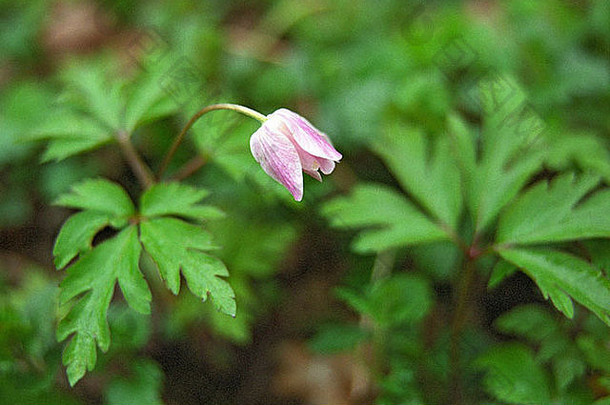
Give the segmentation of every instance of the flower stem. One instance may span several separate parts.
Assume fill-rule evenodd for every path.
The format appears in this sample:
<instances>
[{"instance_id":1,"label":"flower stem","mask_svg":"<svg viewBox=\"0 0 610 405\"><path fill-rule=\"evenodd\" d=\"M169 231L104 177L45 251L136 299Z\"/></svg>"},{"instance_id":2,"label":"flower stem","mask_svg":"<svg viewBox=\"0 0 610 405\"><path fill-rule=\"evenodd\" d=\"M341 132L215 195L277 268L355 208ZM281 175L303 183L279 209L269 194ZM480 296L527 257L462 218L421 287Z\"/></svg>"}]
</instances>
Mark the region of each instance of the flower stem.
<instances>
[{"instance_id":1,"label":"flower stem","mask_svg":"<svg viewBox=\"0 0 610 405\"><path fill-rule=\"evenodd\" d=\"M122 152L125 158L144 189L147 189L154 184L155 180L152 171L139 155L131 142L128 133L124 131L119 131L116 137Z\"/></svg>"},{"instance_id":2,"label":"flower stem","mask_svg":"<svg viewBox=\"0 0 610 405\"><path fill-rule=\"evenodd\" d=\"M211 111L220 110L232 110L248 116L262 122L266 121L267 117L260 113L247 107L235 104L223 103L206 106L195 114L193 116L187 123L174 141L161 164L160 168L157 175L158 179L162 177L173 157L180 144L181 144L188 131L201 116Z\"/></svg>"}]
</instances>

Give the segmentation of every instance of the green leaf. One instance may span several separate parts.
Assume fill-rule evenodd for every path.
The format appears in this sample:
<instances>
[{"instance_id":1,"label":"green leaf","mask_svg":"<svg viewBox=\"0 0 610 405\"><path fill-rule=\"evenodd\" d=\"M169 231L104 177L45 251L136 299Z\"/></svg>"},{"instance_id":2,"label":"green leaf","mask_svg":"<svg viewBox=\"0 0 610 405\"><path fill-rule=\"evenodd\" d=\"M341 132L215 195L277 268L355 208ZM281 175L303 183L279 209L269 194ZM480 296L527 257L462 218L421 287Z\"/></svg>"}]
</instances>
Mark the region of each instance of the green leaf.
<instances>
[{"instance_id":1,"label":"green leaf","mask_svg":"<svg viewBox=\"0 0 610 405\"><path fill-rule=\"evenodd\" d=\"M198 204L210 193L203 189L198 189L184 184L176 183L159 183L154 185L145 192L141 198L141 205L140 203L141 214L147 217L153 217L167 215L173 215L196 220L213 219L225 216L220 210L215 207Z\"/></svg>"},{"instance_id":2,"label":"green leaf","mask_svg":"<svg viewBox=\"0 0 610 405\"><path fill-rule=\"evenodd\" d=\"M460 218L462 206L462 198L460 174L452 155L449 137L443 137L433 140L428 139L420 130L395 125L386 132L382 139L375 143L374 149L384 160L404 190L412 194L436 220L456 230Z\"/></svg>"},{"instance_id":3,"label":"green leaf","mask_svg":"<svg viewBox=\"0 0 610 405\"><path fill-rule=\"evenodd\" d=\"M499 400L512 404L545 405L550 403L551 396L548 378L543 369L534 359L534 353L527 347L517 343L508 343L495 346L476 361L478 367L486 370L484 382L486 390Z\"/></svg>"},{"instance_id":4,"label":"green leaf","mask_svg":"<svg viewBox=\"0 0 610 405\"><path fill-rule=\"evenodd\" d=\"M113 378L109 384L106 392L107 402L108 405L122 405L134 402L134 398L140 403L150 405L164 405L161 397L161 393L163 377L163 373L158 364L147 360L139 360L130 366L131 374L129 378L121 377Z\"/></svg>"},{"instance_id":5,"label":"green leaf","mask_svg":"<svg viewBox=\"0 0 610 405\"><path fill-rule=\"evenodd\" d=\"M608 184L610 181L610 152L603 141L593 134L585 132L576 132L570 131L569 135L558 136L554 136L546 162L551 168L557 171L563 171L571 169L576 164L578 168L584 171L589 171L600 175Z\"/></svg>"},{"instance_id":6,"label":"green leaf","mask_svg":"<svg viewBox=\"0 0 610 405\"><path fill-rule=\"evenodd\" d=\"M573 352L577 351L572 349L569 353L564 353L560 356L557 356L553 361L552 366L555 377L556 383L560 390L563 391L575 380L583 376L587 370L587 366L578 354Z\"/></svg>"},{"instance_id":7,"label":"green leaf","mask_svg":"<svg viewBox=\"0 0 610 405\"><path fill-rule=\"evenodd\" d=\"M610 350L607 345L607 337L602 340L597 339L590 335L586 335L582 334L576 340L577 346L584 354L590 367L595 370L599 370L607 375L610 374Z\"/></svg>"},{"instance_id":8,"label":"green leaf","mask_svg":"<svg viewBox=\"0 0 610 405\"><path fill-rule=\"evenodd\" d=\"M369 252L382 251L392 247L397 247L412 244L444 240L448 239L447 233L423 214L404 197L387 186L371 184L358 185L349 196L337 198L326 204L322 210L322 214L329 219L331 225L341 228L365 227L372 228L361 232L354 243L354 250L361 252Z\"/></svg>"},{"instance_id":9,"label":"green leaf","mask_svg":"<svg viewBox=\"0 0 610 405\"><path fill-rule=\"evenodd\" d=\"M558 328L554 318L540 305L531 304L520 306L501 316L494 322L497 329L504 333L524 337L535 342L540 342L546 338L557 332Z\"/></svg>"},{"instance_id":10,"label":"green leaf","mask_svg":"<svg viewBox=\"0 0 610 405\"><path fill-rule=\"evenodd\" d=\"M363 328L355 324L331 324L323 326L309 342L308 346L312 351L326 355L354 350L356 346L367 338L368 334Z\"/></svg>"},{"instance_id":11,"label":"green leaf","mask_svg":"<svg viewBox=\"0 0 610 405\"><path fill-rule=\"evenodd\" d=\"M607 239L603 240L587 240L583 242L591 258L592 263L599 268L605 271L606 275L610 274L610 240Z\"/></svg>"},{"instance_id":12,"label":"green leaf","mask_svg":"<svg viewBox=\"0 0 610 405\"><path fill-rule=\"evenodd\" d=\"M168 287L174 294L178 293L180 286L180 271L182 271L190 290L205 301L210 295L217 309L232 316L236 313L235 295L229 284L222 277L228 277L228 271L220 260L203 252L214 248L209 233L199 227L174 218L156 218L141 223L140 228L142 243L157 265L161 275Z\"/></svg>"},{"instance_id":13,"label":"green leaf","mask_svg":"<svg viewBox=\"0 0 610 405\"><path fill-rule=\"evenodd\" d=\"M545 296L551 298L555 306L569 318L573 317L573 309L570 297L594 312L602 320L610 326L610 281L603 276L600 270L595 268L583 260L572 255L556 251L530 248L532 249L508 249L499 251L500 255L523 270L536 282Z\"/></svg>"},{"instance_id":14,"label":"green leaf","mask_svg":"<svg viewBox=\"0 0 610 405\"><path fill-rule=\"evenodd\" d=\"M62 79L69 93L65 96L79 107L84 109L91 117L99 122L110 130L116 131L121 129L121 120L123 109L122 92L123 82L116 73L117 65L114 60L102 59L87 61L75 61L67 68L62 71Z\"/></svg>"},{"instance_id":15,"label":"green leaf","mask_svg":"<svg viewBox=\"0 0 610 405\"><path fill-rule=\"evenodd\" d=\"M162 84L164 76L170 73L172 68L170 64L175 63L175 59L170 57L165 57L160 62L157 58L156 63L148 63L136 80L127 87L126 92L128 96L125 109L125 128L130 134L138 127L145 123L153 121L171 114L177 111L180 106L170 96L167 90Z\"/></svg>"},{"instance_id":16,"label":"green leaf","mask_svg":"<svg viewBox=\"0 0 610 405\"><path fill-rule=\"evenodd\" d=\"M474 166L471 164L472 153L469 149L467 164L462 163L468 206L474 220L477 233L485 229L493 221L504 206L512 200L535 172L541 168L545 151L537 145L539 139L534 138L541 133L530 127L531 122L540 120L527 104L506 103L499 112L488 111L480 139L481 147L479 153L480 157ZM494 94L494 85L482 84L482 100L497 100L498 95ZM461 139L462 144L474 145L479 141L473 131L463 131L462 139L470 134L470 142ZM467 147L461 147L458 152L462 153ZM454 128L453 132L458 133Z\"/></svg>"},{"instance_id":17,"label":"green leaf","mask_svg":"<svg viewBox=\"0 0 610 405\"><path fill-rule=\"evenodd\" d=\"M344 301L360 313L368 315L381 325L388 326L406 323L410 324L419 322L428 314L433 302L433 293L429 284L425 279L409 274L398 274L376 282L365 294L346 288L340 288L336 291L338 298Z\"/></svg>"},{"instance_id":18,"label":"green leaf","mask_svg":"<svg viewBox=\"0 0 610 405\"><path fill-rule=\"evenodd\" d=\"M117 227L126 224L128 218L135 214L135 208L130 198L123 188L117 184L104 179L89 179L73 186L70 192L59 197L55 204L67 207L94 211L108 214L112 221L113 226Z\"/></svg>"},{"instance_id":19,"label":"green leaf","mask_svg":"<svg viewBox=\"0 0 610 405\"><path fill-rule=\"evenodd\" d=\"M102 351L107 351L110 344L110 333L107 321L107 313L117 280L129 306L141 313L150 313L151 292L138 268L141 247L138 241L136 227L132 226L125 229L114 237L104 242L85 254L67 270L68 275L61 284L60 303L62 307L71 307L58 325L57 335L59 342L74 334L64 351L63 361L66 366L70 384L73 385L85 374L86 370L92 370L96 362L96 342Z\"/></svg>"},{"instance_id":20,"label":"green leaf","mask_svg":"<svg viewBox=\"0 0 610 405\"><path fill-rule=\"evenodd\" d=\"M91 249L91 244L94 237L99 231L110 223L110 215L107 213L87 210L73 215L64 223L56 240L53 252L55 265L57 269L61 269L67 265L70 261L80 253L83 253Z\"/></svg>"},{"instance_id":21,"label":"green leaf","mask_svg":"<svg viewBox=\"0 0 610 405\"><path fill-rule=\"evenodd\" d=\"M610 216L607 211L610 206L610 190L604 190L596 193L583 200L584 196L596 187L599 182L599 177L585 175L577 177L569 173L556 178L549 184L545 182L540 182L524 193L510 205L500 219L497 236L497 242L502 243L524 244L565 241L585 238L610 237Z\"/></svg>"},{"instance_id":22,"label":"green leaf","mask_svg":"<svg viewBox=\"0 0 610 405\"><path fill-rule=\"evenodd\" d=\"M502 282L505 278L509 277L517 271L517 268L513 264L501 259L494 265L490 278L488 282L488 288L490 289L494 288Z\"/></svg>"},{"instance_id":23,"label":"green leaf","mask_svg":"<svg viewBox=\"0 0 610 405\"><path fill-rule=\"evenodd\" d=\"M405 323L415 323L421 321L428 313L433 303L433 293L431 288L426 280L417 276L406 274L398 274L386 279L381 280L373 285L368 297L368 306L372 316L379 324L386 325L393 325Z\"/></svg>"},{"instance_id":24,"label":"green leaf","mask_svg":"<svg viewBox=\"0 0 610 405\"><path fill-rule=\"evenodd\" d=\"M62 160L68 157L76 154L94 149L113 140L112 132L97 121L80 113L67 109L59 109L49 114L41 124L26 134L22 139L31 141L48 140L49 143L42 159L44 162L54 160Z\"/></svg>"}]
</instances>

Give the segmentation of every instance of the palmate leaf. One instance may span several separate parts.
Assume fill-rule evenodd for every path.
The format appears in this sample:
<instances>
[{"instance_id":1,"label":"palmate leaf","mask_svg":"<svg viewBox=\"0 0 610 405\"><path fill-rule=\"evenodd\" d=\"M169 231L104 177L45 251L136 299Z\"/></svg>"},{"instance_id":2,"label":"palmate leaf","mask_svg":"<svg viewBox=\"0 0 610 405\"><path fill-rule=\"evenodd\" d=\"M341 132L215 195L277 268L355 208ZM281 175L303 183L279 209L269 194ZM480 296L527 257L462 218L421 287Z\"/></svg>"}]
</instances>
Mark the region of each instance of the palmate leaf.
<instances>
[{"instance_id":1,"label":"palmate leaf","mask_svg":"<svg viewBox=\"0 0 610 405\"><path fill-rule=\"evenodd\" d=\"M151 294L138 266L143 244L159 265L162 277L173 292L178 293L180 281L180 266L191 290L205 300L209 293L220 310L235 316L234 293L227 282L219 278L228 276L228 272L220 260L203 252L214 248L209 234L200 227L169 215L202 220L219 216L220 210L199 204L208 192L177 184L161 184L153 186L143 195L140 216L127 193L117 184L101 179L85 180L74 186L71 191L58 199L57 204L83 210L68 219L59 233L54 250L56 266L61 269L78 256L78 260L67 269L68 275L61 284L60 311L63 315L56 334L60 341L73 335L64 352L64 362L71 386L96 365L97 345L104 352L110 346L110 333L107 320L108 309L117 281L128 304L139 313L150 313ZM117 235L93 247L92 240L99 231L108 225L120 230ZM138 229L141 236L138 240Z\"/></svg>"},{"instance_id":2,"label":"palmate leaf","mask_svg":"<svg viewBox=\"0 0 610 405\"><path fill-rule=\"evenodd\" d=\"M457 229L462 207L462 197L459 171L451 152L451 146L448 137L440 137L434 140L428 139L420 130L396 125L387 130L386 134L374 146L375 151L381 156L404 190L412 194L415 199L423 206L436 222L445 224L453 229Z\"/></svg>"},{"instance_id":3,"label":"palmate leaf","mask_svg":"<svg viewBox=\"0 0 610 405\"><path fill-rule=\"evenodd\" d=\"M515 248L513 249L503 249L498 252L503 258L520 268L535 281L543 293L545 297L550 298L555 306L569 318L573 317L573 309L572 298L596 314L601 320L610 326L610 280L604 277L601 270L595 268L587 262L573 255L549 249L523 248Z\"/></svg>"},{"instance_id":4,"label":"palmate leaf","mask_svg":"<svg viewBox=\"0 0 610 405\"><path fill-rule=\"evenodd\" d=\"M184 185L168 184L158 184L147 191L141 198L141 214L146 220L140 224L140 239L145 249L151 256L157 265L161 275L170 290L176 295L179 291L181 270L191 291L205 301L210 296L217 309L234 317L236 312L235 295L229 284L222 277L228 277L228 272L221 260L204 252L215 249L210 233L200 227L176 218L165 217L161 215L173 215L204 220L206 215L216 216L221 212L215 209L211 212L209 207L197 204L208 193Z\"/></svg>"},{"instance_id":5,"label":"palmate leaf","mask_svg":"<svg viewBox=\"0 0 610 405\"><path fill-rule=\"evenodd\" d=\"M96 234L102 229L110 224L110 216L106 213L95 211L83 211L73 215L64 223L56 240L53 251L55 266L59 269L63 268L75 257L80 253L84 253L92 248L91 243Z\"/></svg>"},{"instance_id":6,"label":"palmate leaf","mask_svg":"<svg viewBox=\"0 0 610 405\"><path fill-rule=\"evenodd\" d=\"M106 58L87 61L73 61L63 72L60 78L65 90L57 105L51 113L47 114L38 127L31 130L24 139L33 141L44 140L48 141L48 146L43 156L43 161L61 160L74 155L95 149L107 143L115 141L119 133L131 135L139 126L171 114L177 110L178 105L162 85L161 78L169 72L170 57L163 63L158 63L136 71L136 75L130 80L116 76L119 69L116 61Z\"/></svg>"},{"instance_id":7,"label":"palmate leaf","mask_svg":"<svg viewBox=\"0 0 610 405\"><path fill-rule=\"evenodd\" d=\"M480 135L456 116L451 116L448 121L449 133L453 140L458 162L461 168L467 204L473 218L476 232L481 232L491 224L504 206L514 198L532 175L541 168L545 152L540 146L543 139L540 135L544 125L541 120L523 99L523 95L510 98L510 89L518 87L515 83L509 83L509 79L496 78L496 81L481 81L479 89L484 110L484 127Z\"/></svg>"},{"instance_id":8,"label":"palmate leaf","mask_svg":"<svg viewBox=\"0 0 610 405\"><path fill-rule=\"evenodd\" d=\"M214 248L209 234L199 227L175 218L155 218L141 224L141 241L144 247L158 266L161 275L168 287L174 294L178 293L180 286L180 271L182 272L191 291L205 301L210 295L217 309L234 317L236 312L235 295L229 284L220 277L228 277L228 271L224 265L219 259L204 252Z\"/></svg>"},{"instance_id":9,"label":"palmate leaf","mask_svg":"<svg viewBox=\"0 0 610 405\"><path fill-rule=\"evenodd\" d=\"M111 130L118 130L121 126L121 115L124 107L122 98L123 94L124 81L117 77L115 69L118 68L113 61L106 59L99 59L85 62L73 60L69 66L62 70L61 78L67 92L63 97L78 109L82 109L92 118Z\"/></svg>"},{"instance_id":10,"label":"palmate leaf","mask_svg":"<svg viewBox=\"0 0 610 405\"><path fill-rule=\"evenodd\" d=\"M503 244L529 244L564 241L589 238L604 237L610 237L610 189L600 191L584 199L585 195L594 189L600 181L599 177L590 175L584 175L577 177L573 174L569 173L560 176L549 183L542 181L537 184L517 198L500 217L496 241Z\"/></svg>"},{"instance_id":11,"label":"palmate leaf","mask_svg":"<svg viewBox=\"0 0 610 405\"><path fill-rule=\"evenodd\" d=\"M354 243L354 250L361 252L376 252L396 247L451 239L455 233L462 213L462 198L459 168L451 153L449 140L446 136L430 140L419 130L397 124L387 130L384 137L374 144L374 149L382 158L404 191L415 199L420 207L409 201L407 197L387 186L370 184L356 186L353 192L348 196L335 199L324 206L322 212L334 226L342 228L368 228L359 235Z\"/></svg>"},{"instance_id":12,"label":"palmate leaf","mask_svg":"<svg viewBox=\"0 0 610 405\"><path fill-rule=\"evenodd\" d=\"M79 208L85 210L70 217L62 227L56 241L53 252L56 266L59 270L64 267L75 257L80 253L91 249L91 243L94 237L100 230L109 225L119 228L126 225L128 218L134 214L135 208L129 197L119 185L102 179L89 179L75 185L69 193L62 195L55 204L73 208Z\"/></svg>"},{"instance_id":13,"label":"palmate leaf","mask_svg":"<svg viewBox=\"0 0 610 405\"><path fill-rule=\"evenodd\" d=\"M208 196L209 192L200 188L194 188L187 185L176 183L161 183L153 186L142 196L140 206L142 214L150 217L168 215L173 215L195 220L200 221L210 219L216 219L224 216L223 212L216 207L200 204L201 200Z\"/></svg>"},{"instance_id":14,"label":"palmate leaf","mask_svg":"<svg viewBox=\"0 0 610 405\"><path fill-rule=\"evenodd\" d=\"M135 213L135 208L130 198L121 186L115 183L102 179L89 179L75 185L70 192L59 197L55 204L67 207L105 213L111 216L114 226L119 227L127 223L127 219Z\"/></svg>"},{"instance_id":15,"label":"palmate leaf","mask_svg":"<svg viewBox=\"0 0 610 405\"><path fill-rule=\"evenodd\" d=\"M57 334L58 340L61 341L74 334L64 351L63 361L66 366L70 384L73 385L85 374L86 370L92 370L96 362L96 342L102 351L106 351L110 344L110 333L107 321L107 312L114 290L115 283L118 282L128 304L135 310L141 313L150 313L151 293L138 267L141 247L137 237L137 227L131 226L122 231L115 237L104 242L85 254L72 266L68 269L68 274L61 284L60 302L62 306L73 305L58 325Z\"/></svg>"},{"instance_id":16,"label":"palmate leaf","mask_svg":"<svg viewBox=\"0 0 610 405\"><path fill-rule=\"evenodd\" d=\"M154 121L174 113L178 110L179 104L173 100L167 90L162 84L165 77L172 73L172 64L178 59L173 55L145 63L142 67L143 71L138 76L135 80L126 87L126 93L124 126L125 130L129 133L133 132L136 128L146 123Z\"/></svg>"},{"instance_id":17,"label":"palmate leaf","mask_svg":"<svg viewBox=\"0 0 610 405\"><path fill-rule=\"evenodd\" d=\"M62 160L73 155L94 149L107 143L113 140L111 131L105 126L98 121L87 116L69 109L64 108L47 115L42 123L23 137L23 139L33 141L46 140L50 141L44 154L41 161Z\"/></svg>"},{"instance_id":18,"label":"palmate leaf","mask_svg":"<svg viewBox=\"0 0 610 405\"><path fill-rule=\"evenodd\" d=\"M403 196L389 187L383 185L363 184L356 187L349 196L335 199L324 206L322 212L334 227L351 228L360 227L371 228L361 232L354 242L354 250L365 253L385 250L392 247L404 246L410 244L442 240L448 238L445 231L427 217Z\"/></svg>"}]
</instances>

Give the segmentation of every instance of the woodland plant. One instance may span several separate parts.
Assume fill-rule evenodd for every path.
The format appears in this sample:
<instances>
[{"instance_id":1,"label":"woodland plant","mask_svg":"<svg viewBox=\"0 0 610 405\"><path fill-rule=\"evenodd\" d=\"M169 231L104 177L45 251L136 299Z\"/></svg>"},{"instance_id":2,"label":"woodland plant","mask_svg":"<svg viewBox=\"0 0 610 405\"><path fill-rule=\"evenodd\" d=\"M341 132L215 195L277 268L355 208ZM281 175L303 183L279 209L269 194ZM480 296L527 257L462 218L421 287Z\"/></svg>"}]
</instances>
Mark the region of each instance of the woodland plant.
<instances>
[{"instance_id":1,"label":"woodland plant","mask_svg":"<svg viewBox=\"0 0 610 405\"><path fill-rule=\"evenodd\" d=\"M57 199L56 205L80 210L64 223L57 237L53 251L57 269L67 269L67 274L60 286L60 321L56 331L59 342L70 338L62 357L71 386L95 367L98 347L105 353L110 348L111 336L107 318L116 282L130 308L142 314L151 314L151 293L139 265L141 256L144 252L153 260L164 283L173 294L178 294L182 276L192 292L204 301L210 298L217 310L232 317L237 315L235 293L226 279L230 275L222 261L212 254L218 247L202 223L225 215L219 208L201 203L210 191L175 181L164 181L163 175L188 131L203 115L218 110L234 111L256 119L263 125L250 138L251 152L267 174L287 188L298 202L303 198L303 171L321 182L320 170L325 174L330 174L341 157L325 135L296 113L283 108L267 116L246 107L233 104L212 104L195 113L173 142L155 175L131 143L131 134L144 122L149 122L172 112L172 104L154 82L146 81L111 88L109 98L99 77L90 76L92 71L79 71L84 77L76 79L78 86L75 96L83 96L78 107L68 107L32 133L32 138L50 140L43 159L62 159L110 143L118 145L141 185L142 191L137 206L121 185L102 178L87 179L74 185L70 191ZM93 246L94 238L107 226L115 230L112 236Z\"/></svg>"},{"instance_id":2,"label":"woodland plant","mask_svg":"<svg viewBox=\"0 0 610 405\"><path fill-rule=\"evenodd\" d=\"M475 403L483 398L476 382L482 373L485 391L503 404L593 403L596 397L586 386L599 383L602 393L608 394L610 303L610 282L608 275L610 252L610 195L607 161L599 173L577 166L557 167L553 162L556 151L551 131L540 132L541 117L523 118L522 112L526 105L523 98L500 104L499 86L490 81L480 81L478 88L484 123L479 131L457 115L448 116L446 132L432 137L398 119L388 125L383 136L372 147L395 178L390 184L375 182L357 184L349 194L326 203L321 211L334 227L346 230L360 229L351 245L353 252L378 255L369 284L340 289L337 295L376 326L356 335L336 332L339 336L351 336L352 345L372 344L380 358L375 369L383 386L380 403ZM538 304L518 306L494 321L496 333L517 337L515 341L491 342L485 328L472 320L472 312L485 294L489 294L518 271L526 274L559 312L579 325L571 333L566 323ZM434 283L450 283L452 294L448 303L439 298L436 305L446 306L450 314L445 321L424 322L435 317ZM407 273L395 272L396 259L410 253L420 268L409 269ZM323 349L336 339L324 334L314 340L315 346ZM489 293L477 287L486 278ZM610 403L610 395L594 403L599 405Z\"/></svg>"},{"instance_id":3,"label":"woodland plant","mask_svg":"<svg viewBox=\"0 0 610 405\"><path fill-rule=\"evenodd\" d=\"M502 402L524 404L564 403L596 399L586 388L586 370L594 370L594 382L605 387L610 379L608 364L607 329L574 306L574 302L587 309L606 325L610 324L610 282L607 277L610 193L601 174L553 164L554 151L546 134L530 135L541 123L513 118L522 105L493 105L498 98L493 83L481 82L479 90L484 113L484 126L480 133L455 113L448 118L446 132L431 138L398 117L372 145L396 180L388 183L358 182L348 194L326 202L320 210L334 228L361 229L351 247L356 253L378 255L369 282L340 288L337 295L366 320L362 325L338 324L313 338L312 348L323 351L352 350L372 343L376 355L367 361L382 391L377 403L468 403L485 397L474 382L482 376L485 392ZM62 225L53 250L56 268L68 271L60 286L58 341L69 339L62 357L72 386L96 366L98 346L105 353L112 343L107 314L116 283L130 308L145 315L151 312L151 292L139 265L143 255L153 260L166 287L177 295L182 277L193 294L231 317L239 317L228 269L214 253L219 248L205 223L223 215L221 210L202 202L211 192L163 176L179 146L194 123L204 115L217 110L232 110L257 119L262 124L250 138L251 153L265 172L288 190L296 201L303 199L303 172L321 181L320 172L330 174L341 157L325 135L295 113L282 108L267 116L235 104L210 104L194 114L171 145L155 175L132 144L131 136L138 127L176 112L176 108L146 75L109 89L91 68L70 74L71 90L58 113L32 133L32 139L49 141L43 159L63 159L108 143L118 145L142 188L136 204L121 184L100 178L82 180L57 199L58 205L79 210ZM478 279L487 278L490 290L518 271L528 275L547 299L569 319L577 318L582 325L574 341L566 324L538 305L521 306L499 317L494 324L499 333L517 336L518 341L494 343L479 325L469 322ZM416 255L426 249L432 276L420 270L394 272L396 262L406 254ZM450 305L435 297L435 282L449 283L452 292ZM435 307L446 305L450 311L448 318L431 326L425 321L433 317ZM101 230L113 229L98 243Z\"/></svg>"},{"instance_id":4,"label":"woodland plant","mask_svg":"<svg viewBox=\"0 0 610 405\"><path fill-rule=\"evenodd\" d=\"M47 354L53 358L52 335L64 343L63 360L71 386L94 368L105 374L104 358L141 352L154 328L148 314L156 313L157 291L179 293L183 279L191 292L161 309L171 314L163 321L163 334L183 335L188 321L205 317L226 341L248 342L250 326L260 320L248 308L266 289L245 287L244 267L272 279L282 253L298 233L293 223L257 209L261 200L276 199L295 209L288 215L298 219L309 198L317 202L307 213L307 227L298 246L332 245L318 233L346 242L341 263L331 262L329 273L348 268L334 295L350 310L329 315L327 325L304 325L311 350L327 354L345 351L365 365L377 404L610 404L610 189L610 159L606 145L596 134L608 129L604 116L606 66L578 44L593 44L608 36L608 5L599 0L585 25L561 20L569 29L554 30L552 24L539 24L560 2L510 1L522 43L550 54L521 63L529 47L517 47L504 57L489 33L441 5L403 25L404 1L389 1L390 8L343 0L328 3L330 11L314 19L295 19L286 1L265 22L274 28L278 19L286 18L279 31L260 29L298 47L287 65L232 61L233 89L252 105L281 105L306 87L319 101L321 126L342 140L339 154L326 135L298 114L282 108L268 115L224 101L242 98L223 93L185 101L167 89L200 89L200 84L166 82L175 58L170 53L127 74L117 74L104 60L59 69L61 97L50 107L40 85L25 86L8 103L30 107L13 115L42 118L19 126L14 132L47 144L42 161L74 161L79 180L55 200L58 205L75 210L59 230L53 250L55 266L66 273L57 294L53 279L39 274L26 277L22 289L1 296L0 373L7 367L19 381L21 363L10 369L12 347L25 348L31 370L43 370L47 384L54 385L55 369L44 366ZM138 359L125 375L112 376L104 393L111 403L125 403L135 385L156 398L138 402L161 403L162 371L154 361ZM499 94L518 88L511 76L486 76L476 58L503 69L524 69L540 90L541 115L536 114L524 94ZM166 4L189 16L193 37L179 33L187 50L206 42L225 16L202 12L211 22L191 19L193 11L179 2ZM114 152L120 152L134 176L106 175L122 183L88 175L94 150L115 167ZM465 47L468 65L433 66L444 46L463 31L472 44ZM255 191L226 189L226 178L200 168L213 159L235 178L251 173ZM341 161L342 176L317 188L306 186L303 172L319 181ZM227 213L207 201L222 193L247 214ZM256 129L226 116L236 111L260 121ZM580 134L568 131L571 116L592 131ZM189 133L199 153L180 151ZM216 48L209 46L195 64L212 60ZM24 391L0 384L0 394ZM168 16L164 29L183 27ZM173 139L176 122L187 124ZM558 61L551 74L547 58ZM387 17L397 18L398 24L385 24ZM224 76L211 68L210 78ZM382 29L383 40L370 34ZM357 149L371 148L376 157ZM98 359L98 349L111 352ZM589 24L599 33L584 32ZM210 172L211 178L190 176ZM562 40L546 43L557 34ZM561 83L547 79L556 74ZM583 37L571 39L581 29Z\"/></svg>"}]
</instances>

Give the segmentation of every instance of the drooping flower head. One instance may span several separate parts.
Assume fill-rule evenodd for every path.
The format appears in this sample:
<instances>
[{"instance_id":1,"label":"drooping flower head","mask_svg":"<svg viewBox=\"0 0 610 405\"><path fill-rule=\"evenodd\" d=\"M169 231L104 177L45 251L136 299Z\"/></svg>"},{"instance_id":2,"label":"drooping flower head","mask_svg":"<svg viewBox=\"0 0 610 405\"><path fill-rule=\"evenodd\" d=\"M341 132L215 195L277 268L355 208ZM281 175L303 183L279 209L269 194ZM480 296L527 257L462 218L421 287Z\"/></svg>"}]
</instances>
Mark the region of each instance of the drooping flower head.
<instances>
[{"instance_id":1,"label":"drooping flower head","mask_svg":"<svg viewBox=\"0 0 610 405\"><path fill-rule=\"evenodd\" d=\"M251 153L267 174L280 183L292 194L296 201L301 201L303 194L303 171L319 181L323 181L319 171L325 174L329 174L335 169L335 163L343 157L332 145L326 135L315 128L309 121L292 111L282 108L267 116L261 127L253 134L250 140Z\"/></svg>"}]
</instances>

